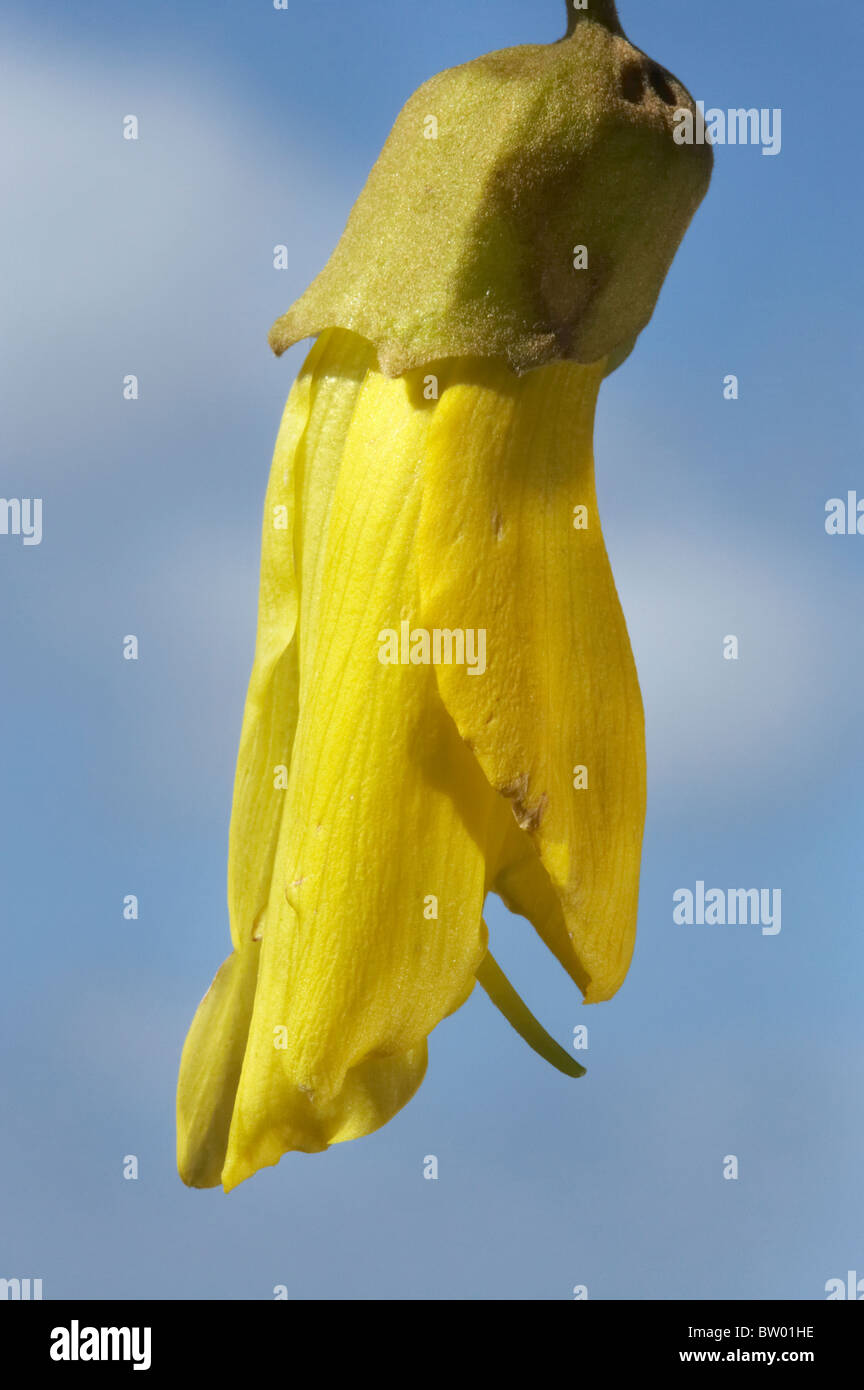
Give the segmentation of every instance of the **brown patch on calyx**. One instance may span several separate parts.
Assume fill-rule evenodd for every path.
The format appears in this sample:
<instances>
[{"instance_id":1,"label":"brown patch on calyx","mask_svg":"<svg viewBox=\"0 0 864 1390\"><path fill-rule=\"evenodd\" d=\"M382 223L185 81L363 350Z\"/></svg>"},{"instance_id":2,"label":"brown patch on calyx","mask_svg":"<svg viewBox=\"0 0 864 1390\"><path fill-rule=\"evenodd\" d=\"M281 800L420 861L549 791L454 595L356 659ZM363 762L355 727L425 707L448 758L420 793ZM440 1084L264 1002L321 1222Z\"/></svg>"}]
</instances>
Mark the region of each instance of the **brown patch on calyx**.
<instances>
[{"instance_id":1,"label":"brown patch on calyx","mask_svg":"<svg viewBox=\"0 0 864 1390\"><path fill-rule=\"evenodd\" d=\"M517 823L523 831L532 832L538 830L548 802L548 795L545 791L533 805L529 804L528 796L529 790L529 775L523 773L520 777L500 788L501 794L513 802L512 810Z\"/></svg>"}]
</instances>

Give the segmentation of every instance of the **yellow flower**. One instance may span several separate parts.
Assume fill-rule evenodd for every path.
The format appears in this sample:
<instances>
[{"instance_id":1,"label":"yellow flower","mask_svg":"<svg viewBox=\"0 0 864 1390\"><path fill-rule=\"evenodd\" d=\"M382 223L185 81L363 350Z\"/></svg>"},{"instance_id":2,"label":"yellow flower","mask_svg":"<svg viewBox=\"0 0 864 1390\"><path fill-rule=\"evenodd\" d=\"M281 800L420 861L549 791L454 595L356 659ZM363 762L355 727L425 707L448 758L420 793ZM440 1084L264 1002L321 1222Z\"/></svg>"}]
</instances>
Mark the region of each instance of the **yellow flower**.
<instances>
[{"instance_id":1,"label":"yellow flower","mask_svg":"<svg viewBox=\"0 0 864 1390\"><path fill-rule=\"evenodd\" d=\"M707 185L711 152L672 141L673 102L693 108L688 94L624 40L613 5L601 0L561 43L493 54L427 82L404 108L329 265L270 338L278 352L301 336L318 335L284 410L265 506L257 645L239 752L229 850L229 908L234 948L197 1011L183 1053L178 1094L178 1167L187 1184L231 1188L291 1149L310 1152L375 1131L409 1101L425 1074L428 1033L467 999L477 978L529 1042L571 1076L583 1069L541 1031L489 954L482 906L489 890L529 920L590 1003L610 998L626 975L634 943L645 794L644 724L636 671L602 536L594 486L592 439L596 395L604 375L625 356L651 312L671 257ZM577 269L572 247L587 247L588 269Z\"/></svg>"}]
</instances>

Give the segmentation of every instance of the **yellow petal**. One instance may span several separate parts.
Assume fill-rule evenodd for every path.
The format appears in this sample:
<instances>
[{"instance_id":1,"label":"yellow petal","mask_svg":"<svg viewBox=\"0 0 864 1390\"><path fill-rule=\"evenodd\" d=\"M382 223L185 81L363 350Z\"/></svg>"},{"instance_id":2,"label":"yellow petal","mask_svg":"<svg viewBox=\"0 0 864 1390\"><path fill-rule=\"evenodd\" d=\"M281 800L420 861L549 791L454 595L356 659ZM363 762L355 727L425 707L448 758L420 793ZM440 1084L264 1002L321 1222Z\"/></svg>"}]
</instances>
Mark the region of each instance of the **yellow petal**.
<instances>
[{"instance_id":1,"label":"yellow petal","mask_svg":"<svg viewBox=\"0 0 864 1390\"><path fill-rule=\"evenodd\" d=\"M257 638L254 665L247 694L235 782L229 844L228 891L232 938L238 948L259 935L270 889L278 833L285 802L280 769L290 767L298 701L299 648L294 636L299 620L301 645L320 580L322 545L341 445L367 365L364 344L353 335L327 332L315 343L290 394L277 440L264 509ZM304 547L294 545L298 513L305 519Z\"/></svg>"},{"instance_id":2,"label":"yellow petal","mask_svg":"<svg viewBox=\"0 0 864 1390\"><path fill-rule=\"evenodd\" d=\"M469 995L487 944L482 915L488 860L497 859L507 813L445 711L429 664L382 665L380 633L418 621L416 540L424 483L424 457L435 403L425 401L419 373L393 380L377 372L371 346L339 332L330 345L344 354L332 374L352 380L351 408L334 422L332 393L319 388L326 359L315 365L308 422L296 450L298 512L294 543L302 597L296 639L299 713L289 739L290 770L280 809L272 811L272 735L255 733L280 695L275 641L262 643L253 683L268 693L247 708L251 731L241 753L242 822L235 806L231 845L260 877L270 873L267 903L239 894L234 906L244 951L254 935L261 943L254 1000L221 1176L227 1190L289 1149L314 1151L375 1129L406 1103L424 1075L427 1033ZM222 1071L233 1076L235 1053L229 1048ZM265 870L254 862L262 844Z\"/></svg>"},{"instance_id":3,"label":"yellow petal","mask_svg":"<svg viewBox=\"0 0 864 1390\"><path fill-rule=\"evenodd\" d=\"M196 1013L183 1049L177 1095L178 1169L183 1180L190 1186L211 1187L220 1183L235 1095L244 1055L255 990L259 957L259 944L251 941L246 948L234 952L222 965Z\"/></svg>"},{"instance_id":4,"label":"yellow petal","mask_svg":"<svg viewBox=\"0 0 864 1390\"><path fill-rule=\"evenodd\" d=\"M228 891L231 931L236 951L223 965L200 1006L184 1049L178 1091L178 1164L184 1180L199 1187L219 1183L254 1000L259 955L285 798L281 769L290 768L299 696L299 659L308 627L308 616L319 586L326 526L343 439L368 365L368 349L360 339L345 333L325 333L313 347L289 395L276 443L264 511L256 653L246 701L236 773L229 845ZM305 519L305 544L298 545L298 515Z\"/></svg>"},{"instance_id":5,"label":"yellow petal","mask_svg":"<svg viewBox=\"0 0 864 1390\"><path fill-rule=\"evenodd\" d=\"M423 621L429 627L486 629L488 671L478 678L461 665L438 666L436 674L443 701L494 789L511 801L519 830L511 834L495 884L509 902L530 918L591 1002L611 997L626 975L634 942L645 796L644 730L641 697L627 633L604 545L595 492L592 446L594 407L605 365L554 364L517 378L501 362L455 363L435 413L426 451L426 483L418 545Z\"/></svg>"}]
</instances>

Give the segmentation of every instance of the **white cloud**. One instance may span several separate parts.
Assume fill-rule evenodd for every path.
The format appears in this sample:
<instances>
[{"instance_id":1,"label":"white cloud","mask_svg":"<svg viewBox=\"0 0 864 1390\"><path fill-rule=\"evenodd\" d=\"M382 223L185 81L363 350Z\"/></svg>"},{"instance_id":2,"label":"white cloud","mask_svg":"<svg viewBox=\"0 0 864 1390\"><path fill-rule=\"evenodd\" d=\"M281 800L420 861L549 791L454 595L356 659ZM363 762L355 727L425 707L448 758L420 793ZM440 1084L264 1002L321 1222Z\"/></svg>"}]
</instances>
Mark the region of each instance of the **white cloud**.
<instances>
[{"instance_id":1,"label":"white cloud","mask_svg":"<svg viewBox=\"0 0 864 1390\"><path fill-rule=\"evenodd\" d=\"M775 806L784 793L800 795L802 786L833 772L838 748L855 724L854 703L849 694L862 678L862 650L850 651L839 606L844 604L844 591L835 578L805 565L790 566L790 555L763 535L732 526L718 528L726 538L704 547L652 524L639 532L626 527L615 535L613 566L632 641L646 708L650 787L673 798L677 793L699 794L740 809L762 802ZM723 640L728 634L739 637L739 660L724 660Z\"/></svg>"},{"instance_id":2,"label":"white cloud","mask_svg":"<svg viewBox=\"0 0 864 1390\"><path fill-rule=\"evenodd\" d=\"M36 456L41 476L83 476L115 464L110 409L126 373L136 373L163 415L211 401L229 413L233 394L239 409L248 404L249 379L280 394L291 373L276 368L265 339L270 324L319 269L341 228L350 198L310 145L310 130L291 132L251 118L222 88L217 74L180 72L128 62L118 67L81 53L69 55L7 43L0 106L5 195L0 244L7 288L3 306L4 334L15 349L5 370L8 398L4 442L11 455ZM122 119L132 113L140 119L140 139L124 140ZM288 246L290 268L280 273L272 268L275 244Z\"/></svg>"}]
</instances>

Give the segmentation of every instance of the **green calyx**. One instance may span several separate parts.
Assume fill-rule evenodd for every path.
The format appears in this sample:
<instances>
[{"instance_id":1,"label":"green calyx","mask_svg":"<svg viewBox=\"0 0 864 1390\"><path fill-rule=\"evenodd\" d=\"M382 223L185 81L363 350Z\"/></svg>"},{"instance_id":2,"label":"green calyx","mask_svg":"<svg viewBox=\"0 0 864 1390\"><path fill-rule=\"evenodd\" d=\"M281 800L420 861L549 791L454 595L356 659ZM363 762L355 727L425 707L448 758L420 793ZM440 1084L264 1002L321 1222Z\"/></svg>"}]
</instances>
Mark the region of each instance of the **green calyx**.
<instances>
[{"instance_id":1,"label":"green calyx","mask_svg":"<svg viewBox=\"0 0 864 1390\"><path fill-rule=\"evenodd\" d=\"M431 78L406 102L351 214L344 232L325 269L271 331L270 342L277 355L297 341L338 325L374 342L382 371L391 376L451 356L503 356L518 373L560 358L587 363L609 358L609 370L623 361L651 314L675 252L709 184L712 162L711 145L679 144L674 138L676 110L696 111L691 96L676 79L648 59L623 36L613 0L589 0L585 10L568 3L568 35L554 44L522 46L490 54Z\"/></svg>"}]
</instances>

